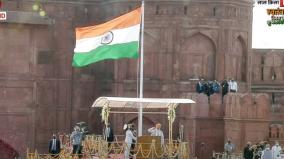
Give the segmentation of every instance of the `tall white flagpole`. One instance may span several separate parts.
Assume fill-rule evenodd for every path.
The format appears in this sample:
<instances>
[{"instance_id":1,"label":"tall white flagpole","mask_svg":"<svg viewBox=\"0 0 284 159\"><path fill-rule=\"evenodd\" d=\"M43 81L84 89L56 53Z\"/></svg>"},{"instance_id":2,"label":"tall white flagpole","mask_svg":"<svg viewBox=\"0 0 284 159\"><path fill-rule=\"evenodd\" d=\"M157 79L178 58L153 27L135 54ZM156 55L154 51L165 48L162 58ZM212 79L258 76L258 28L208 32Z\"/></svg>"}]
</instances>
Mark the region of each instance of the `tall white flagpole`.
<instances>
[{"instance_id":1,"label":"tall white flagpole","mask_svg":"<svg viewBox=\"0 0 284 159\"><path fill-rule=\"evenodd\" d=\"M143 70L144 64L144 0L142 0L141 13L141 33L140 54L140 77L139 94L139 98L143 98L143 79L144 73L143 75L144 68ZM138 118L138 136L142 136L143 120L143 106L144 105L140 104Z\"/></svg>"}]
</instances>

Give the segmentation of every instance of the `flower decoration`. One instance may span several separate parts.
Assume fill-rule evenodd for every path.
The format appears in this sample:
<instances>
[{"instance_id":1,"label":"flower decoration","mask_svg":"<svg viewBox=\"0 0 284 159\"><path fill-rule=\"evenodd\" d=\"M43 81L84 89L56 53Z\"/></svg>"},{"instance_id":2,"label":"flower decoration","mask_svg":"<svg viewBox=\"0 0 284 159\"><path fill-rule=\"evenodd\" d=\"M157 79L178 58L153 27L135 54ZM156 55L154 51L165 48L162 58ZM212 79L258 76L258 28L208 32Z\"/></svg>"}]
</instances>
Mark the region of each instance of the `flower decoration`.
<instances>
[{"instance_id":1,"label":"flower decoration","mask_svg":"<svg viewBox=\"0 0 284 159\"><path fill-rule=\"evenodd\" d=\"M107 106L104 106L102 109L101 115L102 119L102 121L106 122L104 123L107 124L109 116L110 110L111 109Z\"/></svg>"},{"instance_id":2,"label":"flower decoration","mask_svg":"<svg viewBox=\"0 0 284 159\"><path fill-rule=\"evenodd\" d=\"M175 119L176 115L175 108L172 106L171 105L168 109L168 118L169 122L173 123Z\"/></svg>"}]
</instances>

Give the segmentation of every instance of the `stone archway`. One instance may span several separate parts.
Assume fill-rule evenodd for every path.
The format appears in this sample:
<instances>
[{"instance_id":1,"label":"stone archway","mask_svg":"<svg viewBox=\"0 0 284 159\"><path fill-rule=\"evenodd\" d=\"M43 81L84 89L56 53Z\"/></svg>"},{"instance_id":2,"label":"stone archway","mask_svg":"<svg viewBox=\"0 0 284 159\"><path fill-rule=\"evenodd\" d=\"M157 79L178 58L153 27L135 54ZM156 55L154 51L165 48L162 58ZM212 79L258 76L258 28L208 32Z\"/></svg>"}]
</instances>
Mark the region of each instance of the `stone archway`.
<instances>
[{"instance_id":1,"label":"stone archway","mask_svg":"<svg viewBox=\"0 0 284 159\"><path fill-rule=\"evenodd\" d=\"M183 41L181 46L181 50L178 55L179 65L180 79L183 80L187 80L191 78L196 78L201 77L207 79L211 79L211 80L215 79L215 57L216 51L215 46L211 39L205 35L201 34L202 33L198 33Z\"/></svg>"}]
</instances>

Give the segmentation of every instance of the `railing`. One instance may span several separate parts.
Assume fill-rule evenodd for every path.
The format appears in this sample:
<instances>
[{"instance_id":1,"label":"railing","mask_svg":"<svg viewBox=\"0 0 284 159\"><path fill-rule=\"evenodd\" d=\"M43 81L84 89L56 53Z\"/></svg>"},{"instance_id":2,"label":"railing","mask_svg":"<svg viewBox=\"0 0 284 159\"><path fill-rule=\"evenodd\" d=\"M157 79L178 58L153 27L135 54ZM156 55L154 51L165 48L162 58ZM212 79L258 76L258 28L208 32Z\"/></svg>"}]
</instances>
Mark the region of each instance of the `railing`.
<instances>
[{"instance_id":1,"label":"railing","mask_svg":"<svg viewBox=\"0 0 284 159\"><path fill-rule=\"evenodd\" d=\"M157 146L154 139L151 143L139 143L135 145L135 149L129 149L124 142L114 141L110 145L100 136L91 135L93 136L87 136L83 142L83 153L80 157L82 159L91 159L95 158L104 159L110 158L115 159L123 159L124 157L123 155L125 150L129 150L134 158L149 159L167 158L171 158L188 159L189 157L189 146L187 142L182 142L178 143L177 141L173 141L171 144L167 143L162 146ZM67 139L63 144L61 153L56 157L59 159L76 159L80 156L72 155L72 148L70 143ZM52 156L49 154L40 154L36 151L31 153L28 149L27 154L27 159L52 159Z\"/></svg>"},{"instance_id":2,"label":"railing","mask_svg":"<svg viewBox=\"0 0 284 159\"><path fill-rule=\"evenodd\" d=\"M228 154L224 152L220 153L213 153L213 157L216 159L243 159L243 157L241 153L236 153Z\"/></svg>"}]
</instances>

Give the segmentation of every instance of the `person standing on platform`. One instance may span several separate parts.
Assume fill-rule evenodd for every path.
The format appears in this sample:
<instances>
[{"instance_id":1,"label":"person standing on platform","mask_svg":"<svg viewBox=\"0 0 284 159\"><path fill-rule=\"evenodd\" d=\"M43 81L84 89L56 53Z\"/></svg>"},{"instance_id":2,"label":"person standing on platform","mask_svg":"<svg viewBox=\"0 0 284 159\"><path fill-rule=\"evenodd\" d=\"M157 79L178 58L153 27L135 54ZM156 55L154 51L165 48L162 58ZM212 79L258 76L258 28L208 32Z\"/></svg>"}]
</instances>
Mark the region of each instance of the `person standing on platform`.
<instances>
[{"instance_id":1,"label":"person standing on platform","mask_svg":"<svg viewBox=\"0 0 284 159\"><path fill-rule=\"evenodd\" d=\"M216 80L214 80L213 85L213 89L214 93L220 93L220 87L221 87L220 83Z\"/></svg>"},{"instance_id":2,"label":"person standing on platform","mask_svg":"<svg viewBox=\"0 0 284 159\"><path fill-rule=\"evenodd\" d=\"M53 158L54 157L56 156L60 153L61 149L61 145L60 141L56 136L56 134L53 134L53 136L51 140L49 142L49 152Z\"/></svg>"},{"instance_id":3,"label":"person standing on platform","mask_svg":"<svg viewBox=\"0 0 284 159\"><path fill-rule=\"evenodd\" d=\"M227 80L226 79L222 82L221 87L222 85L222 97L223 97L228 93L229 89L229 84Z\"/></svg>"},{"instance_id":4,"label":"person standing on platform","mask_svg":"<svg viewBox=\"0 0 284 159\"><path fill-rule=\"evenodd\" d=\"M106 140L108 143L108 148L114 140L114 137L113 130L110 126L110 123L108 123L107 126L104 131L104 136Z\"/></svg>"},{"instance_id":5,"label":"person standing on platform","mask_svg":"<svg viewBox=\"0 0 284 159\"><path fill-rule=\"evenodd\" d=\"M261 159L272 159L272 151L270 149L270 145L268 144L266 144L266 148L262 151Z\"/></svg>"},{"instance_id":6,"label":"person standing on platform","mask_svg":"<svg viewBox=\"0 0 284 159\"><path fill-rule=\"evenodd\" d=\"M229 138L227 142L224 146L224 149L227 156L227 158L231 158L231 156L234 150L234 146L231 142Z\"/></svg>"},{"instance_id":7,"label":"person standing on platform","mask_svg":"<svg viewBox=\"0 0 284 159\"><path fill-rule=\"evenodd\" d=\"M281 151L282 151L281 147L277 141L276 141L274 146L272 148L272 158L275 159L280 159L281 157Z\"/></svg>"},{"instance_id":8,"label":"person standing on platform","mask_svg":"<svg viewBox=\"0 0 284 159\"><path fill-rule=\"evenodd\" d=\"M124 152L125 159L130 159L130 153L131 145L134 139L136 142L137 138L133 135L133 132L131 130L130 125L125 124L123 128L125 131L125 144L126 144Z\"/></svg>"},{"instance_id":9,"label":"person standing on platform","mask_svg":"<svg viewBox=\"0 0 284 159\"><path fill-rule=\"evenodd\" d=\"M81 150L82 152L82 143L83 133L79 131L79 127L76 126L70 137L71 142L73 146L73 152L71 153L80 155L82 154Z\"/></svg>"},{"instance_id":10,"label":"person standing on platform","mask_svg":"<svg viewBox=\"0 0 284 159\"><path fill-rule=\"evenodd\" d=\"M244 159L253 159L254 154L254 150L253 150L251 142L248 142L246 147L244 149L243 155Z\"/></svg>"},{"instance_id":11,"label":"person standing on platform","mask_svg":"<svg viewBox=\"0 0 284 159\"><path fill-rule=\"evenodd\" d=\"M204 88L202 80L201 81L200 79L196 85L196 92L199 93L203 93L204 92Z\"/></svg>"},{"instance_id":12,"label":"person standing on platform","mask_svg":"<svg viewBox=\"0 0 284 159\"><path fill-rule=\"evenodd\" d=\"M161 138L161 145L165 144L164 143L164 137L163 133L161 129L161 124L159 123L157 123L155 127L149 128L148 131L151 135L152 136L160 136Z\"/></svg>"}]
</instances>

